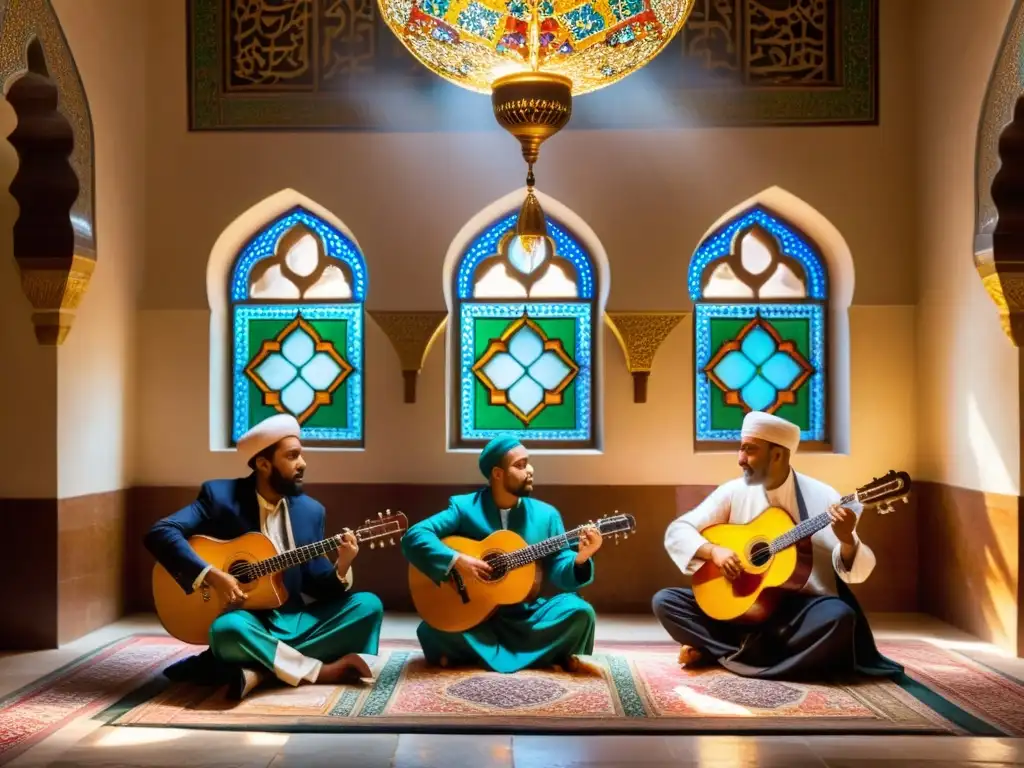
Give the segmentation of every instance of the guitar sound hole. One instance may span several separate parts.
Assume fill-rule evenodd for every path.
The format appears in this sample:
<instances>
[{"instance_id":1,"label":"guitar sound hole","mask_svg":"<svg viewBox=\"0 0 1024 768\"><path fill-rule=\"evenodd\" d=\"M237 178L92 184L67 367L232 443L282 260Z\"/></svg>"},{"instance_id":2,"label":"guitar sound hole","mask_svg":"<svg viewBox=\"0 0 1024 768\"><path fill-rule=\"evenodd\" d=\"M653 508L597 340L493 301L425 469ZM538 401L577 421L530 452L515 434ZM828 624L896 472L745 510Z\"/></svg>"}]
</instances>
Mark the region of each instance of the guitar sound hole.
<instances>
[{"instance_id":1,"label":"guitar sound hole","mask_svg":"<svg viewBox=\"0 0 1024 768\"><path fill-rule=\"evenodd\" d=\"M771 558L771 553L769 544L765 542L758 542L752 546L750 556L751 563L756 567L761 567L768 563Z\"/></svg>"},{"instance_id":2,"label":"guitar sound hole","mask_svg":"<svg viewBox=\"0 0 1024 768\"><path fill-rule=\"evenodd\" d=\"M233 576L241 583L249 583L255 580L249 571L250 565L247 561L236 561L229 566L228 573Z\"/></svg>"},{"instance_id":3,"label":"guitar sound hole","mask_svg":"<svg viewBox=\"0 0 1024 768\"><path fill-rule=\"evenodd\" d=\"M494 552L485 554L482 559L492 567L492 572L487 581L496 581L502 578L507 573L505 559L503 554L499 552Z\"/></svg>"}]
</instances>

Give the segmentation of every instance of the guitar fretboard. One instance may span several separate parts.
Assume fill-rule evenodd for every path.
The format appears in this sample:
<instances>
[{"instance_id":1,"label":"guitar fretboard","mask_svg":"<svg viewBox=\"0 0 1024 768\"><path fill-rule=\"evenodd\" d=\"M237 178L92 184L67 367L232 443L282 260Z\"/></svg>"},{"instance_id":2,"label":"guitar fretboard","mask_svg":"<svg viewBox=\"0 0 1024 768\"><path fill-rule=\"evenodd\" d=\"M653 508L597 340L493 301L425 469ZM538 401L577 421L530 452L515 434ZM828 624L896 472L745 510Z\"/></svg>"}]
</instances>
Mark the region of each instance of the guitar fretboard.
<instances>
[{"instance_id":1,"label":"guitar fretboard","mask_svg":"<svg viewBox=\"0 0 1024 768\"><path fill-rule=\"evenodd\" d=\"M578 541L584 526L580 526L562 534L505 554L500 561L506 571L516 569L560 551L570 546ZM600 521L596 526L603 536L609 533L628 531L631 527L626 517L614 517Z\"/></svg>"},{"instance_id":2,"label":"guitar fretboard","mask_svg":"<svg viewBox=\"0 0 1024 768\"><path fill-rule=\"evenodd\" d=\"M772 541L770 545L771 554L775 554L826 527L831 523L831 519L827 512L804 520L786 533ZM838 506L844 506L858 499L857 493L842 497L838 502Z\"/></svg>"},{"instance_id":3,"label":"guitar fretboard","mask_svg":"<svg viewBox=\"0 0 1024 768\"><path fill-rule=\"evenodd\" d=\"M300 565L339 548L341 544L340 537L332 537L296 548L267 559L249 564L249 572L255 578L265 576L292 567ZM402 524L393 520L386 520L379 523L359 528L355 532L356 538L361 543L402 532Z\"/></svg>"}]
</instances>

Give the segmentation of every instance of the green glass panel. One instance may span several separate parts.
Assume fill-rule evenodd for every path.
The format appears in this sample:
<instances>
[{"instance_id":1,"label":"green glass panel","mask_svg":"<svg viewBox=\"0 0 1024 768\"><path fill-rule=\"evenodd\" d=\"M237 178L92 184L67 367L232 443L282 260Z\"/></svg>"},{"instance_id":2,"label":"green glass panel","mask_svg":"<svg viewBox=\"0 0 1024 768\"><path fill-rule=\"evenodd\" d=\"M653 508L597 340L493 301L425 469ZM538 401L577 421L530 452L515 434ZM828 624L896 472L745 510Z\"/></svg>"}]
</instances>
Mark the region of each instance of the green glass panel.
<instances>
[{"instance_id":1,"label":"green glass panel","mask_svg":"<svg viewBox=\"0 0 1024 768\"><path fill-rule=\"evenodd\" d=\"M711 388L711 427L716 430L737 430L741 428L745 410L740 406L725 403L725 393L712 383ZM806 318L772 320L770 324L784 341L792 341L797 350L806 359L810 359L810 323ZM796 424L805 430L810 425L809 378L796 392L795 402L777 408L775 414ZM722 345L735 339L748 323L750 319L712 318L710 322L712 357Z\"/></svg>"},{"instance_id":2,"label":"green glass panel","mask_svg":"<svg viewBox=\"0 0 1024 768\"><path fill-rule=\"evenodd\" d=\"M351 376L334 391L331 405L321 406L302 426L308 427L328 427L343 428L348 427L347 390ZM276 338L292 320L251 319L249 323L249 359L254 358L261 348L264 340ZM347 347L348 322L342 319L307 321L325 341L330 341L344 360ZM253 425L266 418L281 413L277 409L263 403L263 392L249 378L249 424Z\"/></svg>"},{"instance_id":3,"label":"green glass panel","mask_svg":"<svg viewBox=\"0 0 1024 768\"><path fill-rule=\"evenodd\" d=\"M475 396L474 424L477 429L488 429L521 431L525 429L523 424L506 406L490 404L488 389L474 376ZM576 423L577 378L564 390L562 403L545 407L530 423L530 429L575 429ZM575 361L576 318L544 318L534 320L548 338L561 340L566 353ZM516 321L502 318L477 318L474 322L475 359L480 359L493 340L499 338L506 329Z\"/></svg>"}]
</instances>

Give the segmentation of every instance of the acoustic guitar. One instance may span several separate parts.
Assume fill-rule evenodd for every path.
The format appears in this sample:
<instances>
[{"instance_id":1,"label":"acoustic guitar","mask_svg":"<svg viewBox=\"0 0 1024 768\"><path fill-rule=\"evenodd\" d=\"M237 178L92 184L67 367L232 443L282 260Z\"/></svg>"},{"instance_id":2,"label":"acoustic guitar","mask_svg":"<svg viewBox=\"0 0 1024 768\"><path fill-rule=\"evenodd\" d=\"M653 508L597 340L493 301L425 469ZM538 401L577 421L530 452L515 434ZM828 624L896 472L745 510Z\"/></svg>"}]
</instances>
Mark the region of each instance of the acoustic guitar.
<instances>
[{"instance_id":1,"label":"acoustic guitar","mask_svg":"<svg viewBox=\"0 0 1024 768\"><path fill-rule=\"evenodd\" d=\"M159 562L153 569L152 586L157 615L168 634L188 644L207 645L210 626L224 611L232 609L267 610L280 607L289 599L282 572L291 567L300 565L341 547L341 534L300 547L280 553L268 537L259 532L251 532L231 540L221 540L201 535L190 537L187 541L201 560L237 578L248 596L243 603L235 605L228 604L218 592L204 583L188 595ZM371 549L395 544L409 527L405 513L388 511L386 515L378 512L378 519L370 519L354 531L359 544L369 543Z\"/></svg>"},{"instance_id":2,"label":"acoustic guitar","mask_svg":"<svg viewBox=\"0 0 1024 768\"><path fill-rule=\"evenodd\" d=\"M832 523L826 511L796 524L788 512L778 507L770 507L746 524L722 524L710 526L700 532L710 543L727 548L736 553L741 562L742 572L736 580L730 582L713 562L707 560L692 576L692 589L697 603L704 613L712 619L745 623L759 623L770 616L785 591L797 591L807 583L813 564L813 549L810 536ZM880 479L876 479L839 500L839 506L845 506L855 501L884 515L894 511L893 502L901 500L906 504L912 481L907 473L891 471Z\"/></svg>"},{"instance_id":3,"label":"acoustic guitar","mask_svg":"<svg viewBox=\"0 0 1024 768\"><path fill-rule=\"evenodd\" d=\"M441 631L456 632L469 630L488 619L500 606L520 603L533 598L539 593L543 573L535 561L567 548L577 542L584 525L529 546L518 534L508 530L497 531L481 541L455 536L443 538L443 543L458 552L487 562L493 569L488 581L482 581L456 564L447 580L438 585L414 566L409 568L409 584L413 603L420 617L429 625ZM634 516L627 514L615 514L590 524L597 527L603 537L612 536L617 545L621 534L624 540L636 527Z\"/></svg>"}]
</instances>

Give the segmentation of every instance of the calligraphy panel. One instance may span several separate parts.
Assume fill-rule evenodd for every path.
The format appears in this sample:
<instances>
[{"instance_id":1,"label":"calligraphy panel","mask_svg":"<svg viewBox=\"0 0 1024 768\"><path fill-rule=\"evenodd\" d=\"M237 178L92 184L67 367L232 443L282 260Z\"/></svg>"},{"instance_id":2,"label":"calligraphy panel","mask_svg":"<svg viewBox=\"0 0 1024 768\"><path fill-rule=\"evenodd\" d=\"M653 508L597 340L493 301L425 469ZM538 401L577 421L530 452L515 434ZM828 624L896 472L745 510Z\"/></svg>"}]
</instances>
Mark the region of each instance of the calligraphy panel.
<instances>
[{"instance_id":1,"label":"calligraphy panel","mask_svg":"<svg viewBox=\"0 0 1024 768\"><path fill-rule=\"evenodd\" d=\"M461 130L493 127L488 97L458 88L433 75L407 52L380 18L375 0L189 0L190 94L192 130L244 129ZM612 86L578 99L574 105L574 127L621 129L678 125L739 126L802 124L877 124L878 0L699 0L679 36L644 69Z\"/></svg>"}]
</instances>

